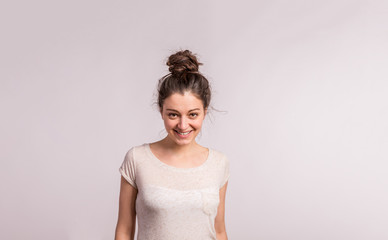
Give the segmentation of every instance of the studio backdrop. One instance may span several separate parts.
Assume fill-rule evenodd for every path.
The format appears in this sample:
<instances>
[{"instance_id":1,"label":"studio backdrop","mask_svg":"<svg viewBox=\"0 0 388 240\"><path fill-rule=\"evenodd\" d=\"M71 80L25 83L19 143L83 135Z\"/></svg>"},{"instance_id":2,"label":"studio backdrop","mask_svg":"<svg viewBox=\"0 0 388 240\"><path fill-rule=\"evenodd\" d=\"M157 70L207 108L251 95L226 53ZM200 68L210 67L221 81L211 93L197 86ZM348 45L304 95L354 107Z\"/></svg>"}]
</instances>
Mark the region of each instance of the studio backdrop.
<instances>
[{"instance_id":1,"label":"studio backdrop","mask_svg":"<svg viewBox=\"0 0 388 240\"><path fill-rule=\"evenodd\" d=\"M113 240L117 220L120 177L119 168L129 147L155 141L165 136L163 123L155 105L155 91L158 79L167 74L166 58L175 51L188 49L195 53L203 64L199 70L210 80L213 90L212 109L207 117L198 142L223 152L229 157L231 174L226 197L226 223L229 240L388 240L388 27L388 1L345 0L313 1L184 1L178 0L156 1L83 0L55 1L41 0L33 1L2 1L0 5L0 148L0 239Z\"/></svg>"}]
</instances>

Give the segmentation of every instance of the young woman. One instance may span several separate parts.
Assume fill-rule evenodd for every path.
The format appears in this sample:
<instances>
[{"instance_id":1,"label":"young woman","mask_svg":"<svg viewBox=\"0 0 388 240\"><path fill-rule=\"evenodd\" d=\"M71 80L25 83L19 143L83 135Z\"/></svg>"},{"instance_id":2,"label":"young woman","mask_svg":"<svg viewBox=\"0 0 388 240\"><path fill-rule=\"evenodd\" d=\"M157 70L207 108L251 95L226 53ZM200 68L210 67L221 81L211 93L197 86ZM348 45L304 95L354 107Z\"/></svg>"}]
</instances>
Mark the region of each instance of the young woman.
<instances>
[{"instance_id":1,"label":"young woman","mask_svg":"<svg viewBox=\"0 0 388 240\"><path fill-rule=\"evenodd\" d=\"M152 143L146 143L129 149L120 168L121 182L118 220L115 235L115 240L133 240L135 234L136 216L138 220L138 240L227 240L224 217L225 213L225 197L229 175L229 162L224 154L213 149L201 146L196 142L196 138L200 131L210 103L211 93L208 80L198 71L199 63L194 55L186 49L170 56L167 62L170 73L159 80L158 93L158 106L168 135L162 140Z\"/></svg>"}]
</instances>

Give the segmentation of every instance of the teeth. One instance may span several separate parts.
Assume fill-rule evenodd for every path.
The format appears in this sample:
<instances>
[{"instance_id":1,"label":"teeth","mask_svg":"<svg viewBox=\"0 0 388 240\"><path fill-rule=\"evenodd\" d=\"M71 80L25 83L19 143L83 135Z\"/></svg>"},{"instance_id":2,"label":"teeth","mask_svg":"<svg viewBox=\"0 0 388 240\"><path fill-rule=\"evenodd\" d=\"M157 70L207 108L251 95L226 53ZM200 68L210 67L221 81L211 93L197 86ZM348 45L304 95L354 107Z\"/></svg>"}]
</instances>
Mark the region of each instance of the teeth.
<instances>
[{"instance_id":1,"label":"teeth","mask_svg":"<svg viewBox=\"0 0 388 240\"><path fill-rule=\"evenodd\" d=\"M181 135L186 135L190 133L191 131L186 132L182 132L176 131Z\"/></svg>"}]
</instances>

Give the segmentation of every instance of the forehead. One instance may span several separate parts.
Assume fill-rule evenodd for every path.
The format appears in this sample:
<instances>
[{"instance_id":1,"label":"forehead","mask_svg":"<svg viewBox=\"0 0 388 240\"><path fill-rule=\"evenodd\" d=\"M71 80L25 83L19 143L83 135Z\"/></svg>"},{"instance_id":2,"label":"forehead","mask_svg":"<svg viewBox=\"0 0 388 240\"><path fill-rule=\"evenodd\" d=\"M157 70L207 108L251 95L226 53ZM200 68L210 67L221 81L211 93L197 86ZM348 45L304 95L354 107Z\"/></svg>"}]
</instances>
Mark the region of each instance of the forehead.
<instances>
[{"instance_id":1,"label":"forehead","mask_svg":"<svg viewBox=\"0 0 388 240\"><path fill-rule=\"evenodd\" d=\"M189 110L197 108L202 109L203 107L202 101L197 97L191 93L186 91L183 94L177 93L172 94L172 95L165 99L163 106L164 109L172 109L180 111L189 111Z\"/></svg>"}]
</instances>

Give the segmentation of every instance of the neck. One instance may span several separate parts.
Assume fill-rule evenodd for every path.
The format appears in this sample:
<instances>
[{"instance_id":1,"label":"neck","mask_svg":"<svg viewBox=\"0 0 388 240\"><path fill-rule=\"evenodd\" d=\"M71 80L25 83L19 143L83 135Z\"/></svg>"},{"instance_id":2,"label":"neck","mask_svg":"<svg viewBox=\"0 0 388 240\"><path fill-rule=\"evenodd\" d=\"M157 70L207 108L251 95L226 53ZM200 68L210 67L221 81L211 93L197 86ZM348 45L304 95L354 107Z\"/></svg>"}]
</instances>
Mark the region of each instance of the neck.
<instances>
[{"instance_id":1,"label":"neck","mask_svg":"<svg viewBox=\"0 0 388 240\"><path fill-rule=\"evenodd\" d=\"M198 147L198 143L194 140L190 143L189 144L181 145L177 144L173 141L167 136L168 137L166 137L160 141L161 143L164 147L165 148L176 153L181 153L183 154L191 151L195 148Z\"/></svg>"}]
</instances>

